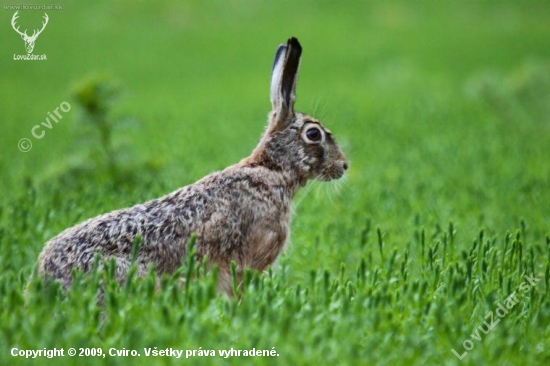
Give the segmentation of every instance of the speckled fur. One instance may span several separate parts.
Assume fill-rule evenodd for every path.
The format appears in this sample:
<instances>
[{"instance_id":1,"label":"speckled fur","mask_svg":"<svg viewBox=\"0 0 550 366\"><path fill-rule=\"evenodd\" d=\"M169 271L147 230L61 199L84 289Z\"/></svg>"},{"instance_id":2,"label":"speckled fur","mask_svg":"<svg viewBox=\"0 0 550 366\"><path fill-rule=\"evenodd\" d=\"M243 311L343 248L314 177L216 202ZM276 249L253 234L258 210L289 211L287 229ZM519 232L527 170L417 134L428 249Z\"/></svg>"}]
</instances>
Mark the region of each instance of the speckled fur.
<instances>
[{"instance_id":1,"label":"speckled fur","mask_svg":"<svg viewBox=\"0 0 550 366\"><path fill-rule=\"evenodd\" d=\"M173 272L180 266L187 253L187 244L191 234L195 233L197 238L195 249L199 257L206 255L211 263L216 263L220 268L220 290L231 293L229 264L235 260L239 273L247 267L263 271L276 260L288 239L293 196L309 179L328 180L340 178L347 167L347 161L331 134L314 118L294 111L294 94L301 48L297 40L291 37L286 45L281 45L278 49L272 74L271 101L274 109L269 116L269 124L259 144L250 156L222 171L213 173L193 184L179 189L163 197L95 217L66 230L48 242L39 257L39 274L43 277L59 280L66 289L71 283L72 269L76 267L86 272L91 270L96 252L104 259L114 259L117 264L115 276L122 283L125 279L131 262L133 242L138 234L143 237L137 255L138 276L144 276L151 266L160 274ZM302 132L304 125L317 127L323 131L324 140L320 143L305 142Z\"/></svg>"}]
</instances>

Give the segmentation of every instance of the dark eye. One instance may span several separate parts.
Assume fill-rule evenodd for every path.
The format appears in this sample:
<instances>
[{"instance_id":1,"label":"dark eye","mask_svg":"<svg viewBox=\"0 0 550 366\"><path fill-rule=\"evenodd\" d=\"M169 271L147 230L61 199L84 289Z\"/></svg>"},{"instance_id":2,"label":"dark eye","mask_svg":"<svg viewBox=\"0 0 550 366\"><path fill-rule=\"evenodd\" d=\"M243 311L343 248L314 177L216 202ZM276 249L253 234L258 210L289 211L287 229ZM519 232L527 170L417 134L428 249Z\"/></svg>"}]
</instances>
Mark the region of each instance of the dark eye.
<instances>
[{"instance_id":1,"label":"dark eye","mask_svg":"<svg viewBox=\"0 0 550 366\"><path fill-rule=\"evenodd\" d=\"M301 135L301 139L306 143L311 144L319 144L324 142L325 138L325 132L319 124L315 123L306 122L302 129Z\"/></svg>"},{"instance_id":2,"label":"dark eye","mask_svg":"<svg viewBox=\"0 0 550 366\"><path fill-rule=\"evenodd\" d=\"M320 130L314 126L306 131L306 137L311 141L318 141L322 138L322 134Z\"/></svg>"}]
</instances>

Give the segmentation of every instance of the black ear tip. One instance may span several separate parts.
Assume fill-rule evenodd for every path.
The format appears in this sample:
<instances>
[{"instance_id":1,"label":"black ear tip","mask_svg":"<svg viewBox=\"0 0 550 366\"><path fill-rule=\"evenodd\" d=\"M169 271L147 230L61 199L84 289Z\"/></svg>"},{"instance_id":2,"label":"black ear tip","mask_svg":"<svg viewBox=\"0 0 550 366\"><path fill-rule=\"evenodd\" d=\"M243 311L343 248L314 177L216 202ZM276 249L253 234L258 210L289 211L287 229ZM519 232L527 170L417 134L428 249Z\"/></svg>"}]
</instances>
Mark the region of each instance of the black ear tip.
<instances>
[{"instance_id":1,"label":"black ear tip","mask_svg":"<svg viewBox=\"0 0 550 366\"><path fill-rule=\"evenodd\" d=\"M288 39L287 45L294 48L301 50L301 46L297 38L293 37L292 37Z\"/></svg>"}]
</instances>

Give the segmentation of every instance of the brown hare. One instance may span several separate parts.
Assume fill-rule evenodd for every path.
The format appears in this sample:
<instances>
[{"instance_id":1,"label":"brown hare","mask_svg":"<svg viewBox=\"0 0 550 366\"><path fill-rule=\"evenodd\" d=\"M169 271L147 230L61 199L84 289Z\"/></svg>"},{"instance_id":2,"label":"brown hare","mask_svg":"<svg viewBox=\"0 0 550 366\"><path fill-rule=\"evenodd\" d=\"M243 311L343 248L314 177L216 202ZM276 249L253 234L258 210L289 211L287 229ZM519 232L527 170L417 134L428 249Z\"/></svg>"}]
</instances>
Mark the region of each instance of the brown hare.
<instances>
[{"instance_id":1,"label":"brown hare","mask_svg":"<svg viewBox=\"0 0 550 366\"><path fill-rule=\"evenodd\" d=\"M296 81L302 48L296 38L290 38L286 45L280 45L276 52L271 79L271 96L272 110L269 115L268 126L259 143L250 156L220 172L215 172L192 184L179 189L163 197L95 217L66 230L48 242L39 257L38 269L40 277L58 280L65 289L71 284L73 267L86 272L93 268L95 256L116 263L115 277L122 284L134 259L137 266L137 276L144 276L152 266L158 274L175 272L186 257L188 242L192 233L196 235L195 250L199 258L207 256L209 263L219 266L219 289L228 293L232 293L230 264L234 260L239 277L246 267L262 271L274 262L284 247L289 235L293 196L311 179L326 181L341 178L348 167L347 161L330 131L322 126L316 118L294 111ZM141 235L141 244L136 254L132 253L134 241Z\"/></svg>"}]
</instances>

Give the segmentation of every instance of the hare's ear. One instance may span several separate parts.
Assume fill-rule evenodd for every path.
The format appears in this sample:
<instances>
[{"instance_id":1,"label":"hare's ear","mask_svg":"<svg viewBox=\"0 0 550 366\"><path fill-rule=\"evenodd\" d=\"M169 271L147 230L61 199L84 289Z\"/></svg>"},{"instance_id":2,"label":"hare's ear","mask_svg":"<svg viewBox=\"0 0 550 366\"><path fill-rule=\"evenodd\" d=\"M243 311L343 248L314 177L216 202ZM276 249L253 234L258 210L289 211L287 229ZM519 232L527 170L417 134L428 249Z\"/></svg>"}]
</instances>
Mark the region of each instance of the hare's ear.
<instances>
[{"instance_id":1,"label":"hare's ear","mask_svg":"<svg viewBox=\"0 0 550 366\"><path fill-rule=\"evenodd\" d=\"M277 114L278 120L285 119L288 113L292 113L295 100L295 92L298 70L302 49L297 39L293 37L288 40L287 45L280 45L276 53L272 71L271 84L271 101L273 109Z\"/></svg>"}]
</instances>

